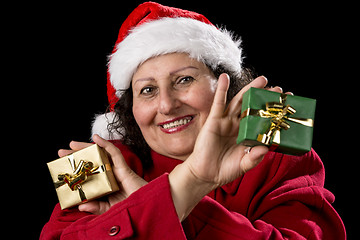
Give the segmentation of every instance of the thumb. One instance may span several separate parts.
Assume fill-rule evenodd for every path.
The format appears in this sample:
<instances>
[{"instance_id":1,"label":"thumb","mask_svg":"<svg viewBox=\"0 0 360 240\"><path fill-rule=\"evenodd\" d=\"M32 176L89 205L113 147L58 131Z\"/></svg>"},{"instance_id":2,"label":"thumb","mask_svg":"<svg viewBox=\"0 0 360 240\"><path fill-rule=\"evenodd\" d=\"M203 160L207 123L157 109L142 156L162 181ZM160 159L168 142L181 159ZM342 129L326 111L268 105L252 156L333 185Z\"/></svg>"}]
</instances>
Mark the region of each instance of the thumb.
<instances>
[{"instance_id":1,"label":"thumb","mask_svg":"<svg viewBox=\"0 0 360 240\"><path fill-rule=\"evenodd\" d=\"M92 136L93 140L93 141L101 147L105 149L110 155L113 162L114 167L117 168L129 168L120 150L116 147L110 142L100 137L100 136L96 134Z\"/></svg>"},{"instance_id":2,"label":"thumb","mask_svg":"<svg viewBox=\"0 0 360 240\"><path fill-rule=\"evenodd\" d=\"M254 148L253 146L247 154L245 154L240 163L243 174L255 167L262 161L264 157L267 153L268 152L268 148L264 146L255 146Z\"/></svg>"},{"instance_id":3,"label":"thumb","mask_svg":"<svg viewBox=\"0 0 360 240\"><path fill-rule=\"evenodd\" d=\"M127 164L120 150L110 142L100 137L99 135L95 134L93 137L93 141L101 147L102 147L109 153L112 160L114 166L113 171L116 178L123 186L128 195L132 194L131 193L147 183L147 182L137 175Z\"/></svg>"}]
</instances>

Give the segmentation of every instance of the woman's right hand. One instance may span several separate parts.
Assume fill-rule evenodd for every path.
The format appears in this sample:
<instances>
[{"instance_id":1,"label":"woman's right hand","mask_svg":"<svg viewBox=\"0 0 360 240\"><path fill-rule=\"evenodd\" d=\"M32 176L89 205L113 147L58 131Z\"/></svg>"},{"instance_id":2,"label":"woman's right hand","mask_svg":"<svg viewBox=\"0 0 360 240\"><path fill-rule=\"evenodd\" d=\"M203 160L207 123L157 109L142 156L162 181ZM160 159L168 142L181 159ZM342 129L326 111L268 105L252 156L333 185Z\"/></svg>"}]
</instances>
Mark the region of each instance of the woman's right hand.
<instances>
[{"instance_id":1,"label":"woman's right hand","mask_svg":"<svg viewBox=\"0 0 360 240\"><path fill-rule=\"evenodd\" d=\"M111 143L97 135L93 135L93 141L105 150L109 155L112 161L113 165L113 172L118 183L120 187L120 190L112 194L108 195L107 201L103 201L95 200L84 203L78 206L79 211L83 211L88 212L95 214L101 214L105 212L112 206L119 202L124 200L134 192L148 183L140 177L133 171L130 168L127 164L120 150ZM62 157L92 145L92 143L90 143L71 141L70 146L71 150L60 149L58 153L60 157Z\"/></svg>"}]
</instances>

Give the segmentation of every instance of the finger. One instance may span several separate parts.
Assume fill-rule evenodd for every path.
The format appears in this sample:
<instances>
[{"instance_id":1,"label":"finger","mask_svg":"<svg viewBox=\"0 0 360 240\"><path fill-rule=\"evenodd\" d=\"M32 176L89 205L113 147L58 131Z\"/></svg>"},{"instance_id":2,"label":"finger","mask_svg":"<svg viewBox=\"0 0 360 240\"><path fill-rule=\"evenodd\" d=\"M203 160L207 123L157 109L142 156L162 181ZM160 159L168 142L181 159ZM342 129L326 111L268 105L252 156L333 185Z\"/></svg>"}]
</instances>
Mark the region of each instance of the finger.
<instances>
[{"instance_id":1,"label":"finger","mask_svg":"<svg viewBox=\"0 0 360 240\"><path fill-rule=\"evenodd\" d=\"M268 81L264 76L260 76L255 79L250 83L241 89L234 97L231 101L226 111L226 114L237 116L241 113L241 109L242 101L244 93L250 89L252 87L259 88L263 88L267 85Z\"/></svg>"},{"instance_id":2,"label":"finger","mask_svg":"<svg viewBox=\"0 0 360 240\"><path fill-rule=\"evenodd\" d=\"M271 91L275 92L282 93L283 93L283 89L279 86L275 86L277 87L270 87L265 89ZM295 95L291 92L285 92L285 94L293 96Z\"/></svg>"},{"instance_id":3,"label":"finger","mask_svg":"<svg viewBox=\"0 0 360 240\"><path fill-rule=\"evenodd\" d=\"M266 90L280 93L283 93L283 89L279 86L274 86L276 87L272 87L266 88Z\"/></svg>"},{"instance_id":4,"label":"finger","mask_svg":"<svg viewBox=\"0 0 360 240\"><path fill-rule=\"evenodd\" d=\"M74 150L63 149L59 149L61 150L58 150L58 155L59 157L63 157L71 154L75 152Z\"/></svg>"},{"instance_id":5,"label":"finger","mask_svg":"<svg viewBox=\"0 0 360 240\"><path fill-rule=\"evenodd\" d=\"M217 89L216 90L212 106L210 112L209 116L210 116L217 118L221 118L223 115L225 109L226 103L227 91L229 87L230 80L228 75L223 73L219 76Z\"/></svg>"},{"instance_id":6,"label":"finger","mask_svg":"<svg viewBox=\"0 0 360 240\"><path fill-rule=\"evenodd\" d=\"M242 95L252 87L257 88L265 88L268 82L267 78L264 76L259 76L252 81L241 89L239 93Z\"/></svg>"},{"instance_id":7,"label":"finger","mask_svg":"<svg viewBox=\"0 0 360 240\"><path fill-rule=\"evenodd\" d=\"M100 137L99 135L95 134L92 139L93 139L93 141L101 147L103 147L110 155L113 162L114 167L117 168L129 168L120 150L111 143L108 141Z\"/></svg>"},{"instance_id":8,"label":"finger","mask_svg":"<svg viewBox=\"0 0 360 240\"><path fill-rule=\"evenodd\" d=\"M244 155L244 156L240 164L241 164L241 168L243 172L244 173L245 173L253 168L259 164L267 153L269 151L267 147L263 146L256 146L252 148L251 149L247 154Z\"/></svg>"},{"instance_id":9,"label":"finger","mask_svg":"<svg viewBox=\"0 0 360 240\"><path fill-rule=\"evenodd\" d=\"M75 141L71 141L69 145L72 150L77 151L93 145L92 143L81 142Z\"/></svg>"},{"instance_id":10,"label":"finger","mask_svg":"<svg viewBox=\"0 0 360 240\"><path fill-rule=\"evenodd\" d=\"M85 203L84 203L78 206L78 210L84 212L88 212L94 214L99 215L105 212L110 208L110 204L109 203L104 201L99 201L96 200Z\"/></svg>"}]
</instances>

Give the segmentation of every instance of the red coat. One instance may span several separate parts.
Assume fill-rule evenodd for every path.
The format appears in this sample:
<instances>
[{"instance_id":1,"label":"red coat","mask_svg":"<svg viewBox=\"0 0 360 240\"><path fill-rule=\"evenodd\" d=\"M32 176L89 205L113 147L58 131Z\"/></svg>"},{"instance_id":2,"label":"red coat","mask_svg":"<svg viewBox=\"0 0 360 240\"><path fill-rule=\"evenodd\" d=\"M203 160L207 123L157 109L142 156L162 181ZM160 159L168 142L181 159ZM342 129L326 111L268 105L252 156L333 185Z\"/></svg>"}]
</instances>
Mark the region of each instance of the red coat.
<instances>
[{"instance_id":1,"label":"red coat","mask_svg":"<svg viewBox=\"0 0 360 240\"><path fill-rule=\"evenodd\" d=\"M235 239L327 239L341 240L346 238L345 231L342 221L331 205L335 197L323 187L325 174L323 165L317 154L313 151L298 157L269 152L258 166L234 181L208 194L194 209L184 222L179 222L172 200L168 178L168 174L180 161L151 152L154 164L150 170L144 170L139 159L119 142L113 142L120 148L130 167L149 183L131 195L125 200L115 205L103 215L96 215L80 212L75 208L62 211L57 203L48 223L43 228L40 239L144 239L169 239L173 240L192 239Z\"/></svg>"}]
</instances>

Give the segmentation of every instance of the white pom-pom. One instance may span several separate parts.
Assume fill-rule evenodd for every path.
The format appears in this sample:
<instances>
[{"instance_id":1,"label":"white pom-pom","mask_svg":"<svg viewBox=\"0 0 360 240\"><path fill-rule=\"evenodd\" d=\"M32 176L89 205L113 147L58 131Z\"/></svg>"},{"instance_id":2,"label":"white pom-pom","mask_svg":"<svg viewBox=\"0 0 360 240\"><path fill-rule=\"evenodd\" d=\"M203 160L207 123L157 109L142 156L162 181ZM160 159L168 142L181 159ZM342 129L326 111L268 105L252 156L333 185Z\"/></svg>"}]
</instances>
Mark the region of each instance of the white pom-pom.
<instances>
[{"instance_id":1,"label":"white pom-pom","mask_svg":"<svg viewBox=\"0 0 360 240\"><path fill-rule=\"evenodd\" d=\"M112 140L121 139L122 137L120 133L116 131L109 131L108 128L109 123L112 123L115 116L116 116L114 112L108 112L108 113L96 115L95 118L95 119L92 124L92 137L94 134L98 134L101 137L107 140Z\"/></svg>"}]
</instances>

